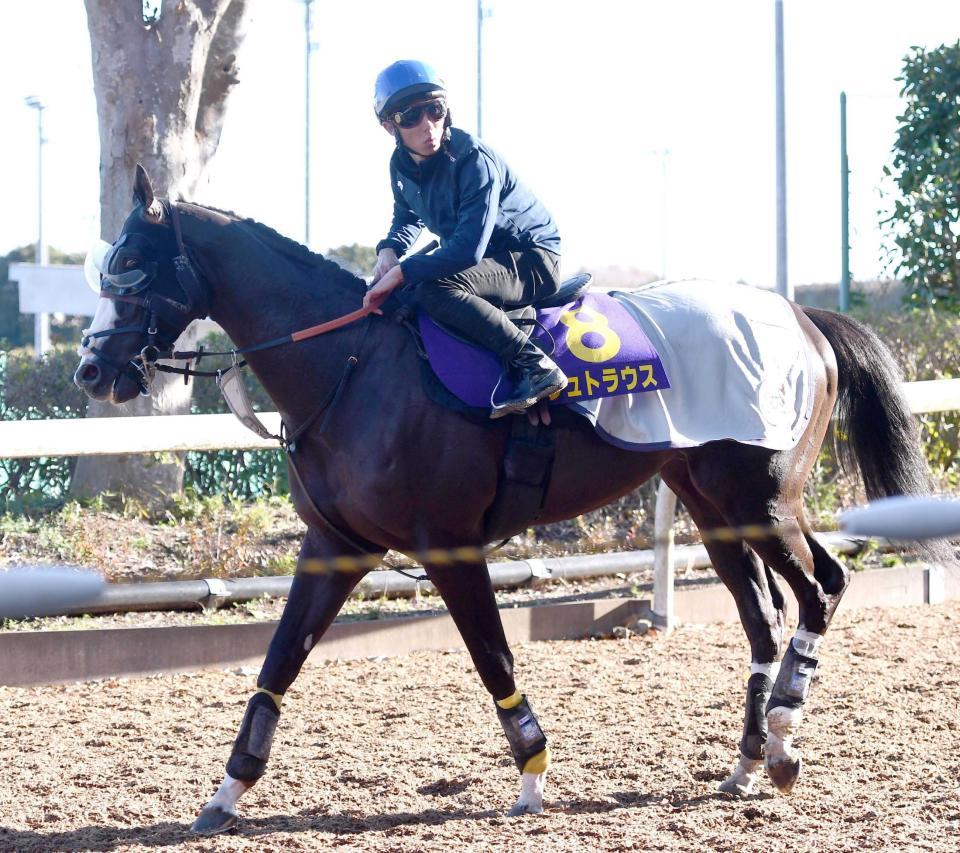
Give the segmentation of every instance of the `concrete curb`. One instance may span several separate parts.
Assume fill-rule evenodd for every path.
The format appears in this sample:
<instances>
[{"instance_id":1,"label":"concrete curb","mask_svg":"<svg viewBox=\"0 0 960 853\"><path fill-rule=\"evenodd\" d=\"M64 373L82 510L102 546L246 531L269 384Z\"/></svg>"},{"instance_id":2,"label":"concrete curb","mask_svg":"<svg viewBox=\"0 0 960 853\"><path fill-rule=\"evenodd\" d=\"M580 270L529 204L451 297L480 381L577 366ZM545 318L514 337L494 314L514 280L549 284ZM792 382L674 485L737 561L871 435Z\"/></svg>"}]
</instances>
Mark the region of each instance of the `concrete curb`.
<instances>
[{"instance_id":1,"label":"concrete curb","mask_svg":"<svg viewBox=\"0 0 960 853\"><path fill-rule=\"evenodd\" d=\"M0 686L22 686L226 667L261 663L277 623L273 621L258 624L0 633ZM445 614L335 623L311 652L311 661L397 656L416 651L461 648L463 643L451 618ZM647 612L646 602L639 599L600 599L584 601L502 609L500 614L510 643L581 638L597 634L609 634L614 626L632 623Z\"/></svg>"}]
</instances>

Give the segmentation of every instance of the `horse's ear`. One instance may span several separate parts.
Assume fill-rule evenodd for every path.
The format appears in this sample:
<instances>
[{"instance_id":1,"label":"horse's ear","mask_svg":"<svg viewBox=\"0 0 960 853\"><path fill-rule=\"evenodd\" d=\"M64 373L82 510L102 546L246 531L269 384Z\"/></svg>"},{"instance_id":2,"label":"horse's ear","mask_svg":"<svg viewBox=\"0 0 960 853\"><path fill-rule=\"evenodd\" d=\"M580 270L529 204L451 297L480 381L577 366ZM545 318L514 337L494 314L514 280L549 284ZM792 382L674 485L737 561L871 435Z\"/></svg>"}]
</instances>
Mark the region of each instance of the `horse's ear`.
<instances>
[{"instance_id":1,"label":"horse's ear","mask_svg":"<svg viewBox=\"0 0 960 853\"><path fill-rule=\"evenodd\" d=\"M163 204L155 198L151 182L143 166L137 163L134 184L134 201L142 205L146 218L160 224L163 220Z\"/></svg>"},{"instance_id":2,"label":"horse's ear","mask_svg":"<svg viewBox=\"0 0 960 853\"><path fill-rule=\"evenodd\" d=\"M151 182L145 170L142 165L138 163L136 167L134 185L134 201L140 204L146 209L150 208L154 200L154 194Z\"/></svg>"}]
</instances>

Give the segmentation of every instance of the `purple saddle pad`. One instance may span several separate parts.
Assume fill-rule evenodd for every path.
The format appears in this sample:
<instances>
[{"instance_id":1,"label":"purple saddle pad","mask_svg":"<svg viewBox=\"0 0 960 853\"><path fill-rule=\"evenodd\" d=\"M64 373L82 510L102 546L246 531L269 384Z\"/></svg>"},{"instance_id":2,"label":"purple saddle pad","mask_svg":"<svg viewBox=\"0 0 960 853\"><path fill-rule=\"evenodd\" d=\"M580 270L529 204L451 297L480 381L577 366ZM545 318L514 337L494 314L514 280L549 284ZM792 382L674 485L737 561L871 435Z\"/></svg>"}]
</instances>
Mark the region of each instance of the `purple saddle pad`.
<instances>
[{"instance_id":1,"label":"purple saddle pad","mask_svg":"<svg viewBox=\"0 0 960 853\"><path fill-rule=\"evenodd\" d=\"M589 293L563 307L537 310L537 320L544 328L536 327L532 339L555 360L570 380L567 388L551 399L554 404L568 404L597 398L665 389L670 387L660 359L652 344L631 315L612 297L603 293ZM432 369L444 385L463 402L473 407L489 407L495 390L497 402L507 399L512 386L498 361L490 352L450 336L421 311L419 326Z\"/></svg>"}]
</instances>

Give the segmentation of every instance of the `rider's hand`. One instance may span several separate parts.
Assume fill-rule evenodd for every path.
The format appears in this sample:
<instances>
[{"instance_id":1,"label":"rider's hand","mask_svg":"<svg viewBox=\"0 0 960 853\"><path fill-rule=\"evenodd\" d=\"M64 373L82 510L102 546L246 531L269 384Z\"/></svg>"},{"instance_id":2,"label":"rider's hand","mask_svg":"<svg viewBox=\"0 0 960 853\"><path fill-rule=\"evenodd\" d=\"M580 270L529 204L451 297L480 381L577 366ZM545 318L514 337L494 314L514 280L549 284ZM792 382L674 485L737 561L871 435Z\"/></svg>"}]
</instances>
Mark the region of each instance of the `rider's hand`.
<instances>
[{"instance_id":1,"label":"rider's hand","mask_svg":"<svg viewBox=\"0 0 960 853\"><path fill-rule=\"evenodd\" d=\"M377 256L377 261L372 274L372 283L375 284L390 270L399 264L399 260L395 251L391 248L382 248Z\"/></svg>"},{"instance_id":2,"label":"rider's hand","mask_svg":"<svg viewBox=\"0 0 960 853\"><path fill-rule=\"evenodd\" d=\"M383 274L376 283L367 292L364 297L363 308L373 308L374 313L382 313L379 307L391 292L404 282L402 268L397 264Z\"/></svg>"}]
</instances>

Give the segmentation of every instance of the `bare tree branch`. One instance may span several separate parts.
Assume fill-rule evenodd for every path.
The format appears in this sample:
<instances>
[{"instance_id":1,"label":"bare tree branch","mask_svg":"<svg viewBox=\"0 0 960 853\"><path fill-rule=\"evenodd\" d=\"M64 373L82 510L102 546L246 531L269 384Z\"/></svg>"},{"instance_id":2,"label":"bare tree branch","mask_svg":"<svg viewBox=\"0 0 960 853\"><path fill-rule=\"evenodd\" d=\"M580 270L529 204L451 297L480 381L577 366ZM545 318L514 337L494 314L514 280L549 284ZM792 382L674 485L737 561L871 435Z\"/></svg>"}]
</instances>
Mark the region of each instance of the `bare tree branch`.
<instances>
[{"instance_id":1,"label":"bare tree branch","mask_svg":"<svg viewBox=\"0 0 960 853\"><path fill-rule=\"evenodd\" d=\"M196 131L204 164L210 159L218 147L229 94L239 81L239 72L237 56L245 34L244 27L248 0L231 0L219 21L211 43L204 72L196 125Z\"/></svg>"}]
</instances>

